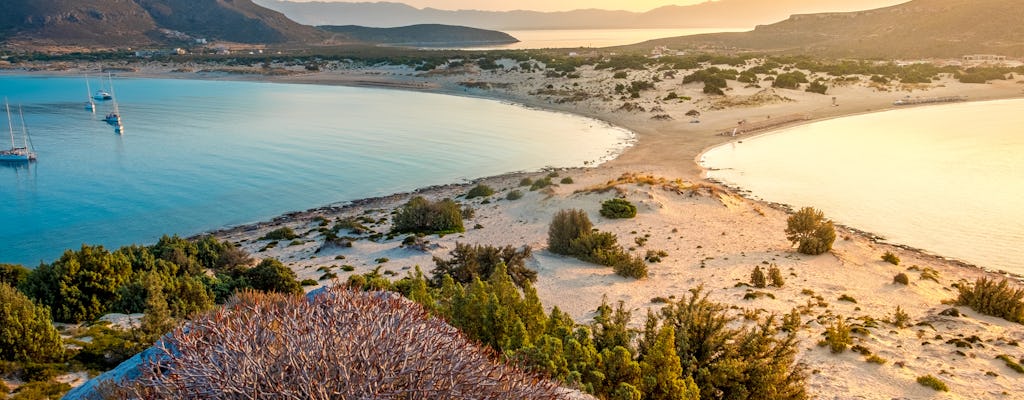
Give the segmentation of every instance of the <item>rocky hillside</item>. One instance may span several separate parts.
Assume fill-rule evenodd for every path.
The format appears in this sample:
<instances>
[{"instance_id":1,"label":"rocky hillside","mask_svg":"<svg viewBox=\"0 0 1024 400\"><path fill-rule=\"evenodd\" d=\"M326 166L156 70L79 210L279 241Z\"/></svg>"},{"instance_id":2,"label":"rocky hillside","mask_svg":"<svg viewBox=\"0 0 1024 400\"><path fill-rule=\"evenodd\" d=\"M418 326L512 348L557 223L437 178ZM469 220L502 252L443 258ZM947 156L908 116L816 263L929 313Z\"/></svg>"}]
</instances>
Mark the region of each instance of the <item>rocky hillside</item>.
<instances>
[{"instance_id":1,"label":"rocky hillside","mask_svg":"<svg viewBox=\"0 0 1024 400\"><path fill-rule=\"evenodd\" d=\"M95 0L86 2L74 0L5 0L5 10L0 16L0 40L62 45L115 47L168 43L196 38L244 43L310 43L323 41L328 35L312 27L302 25L290 20L282 14L259 6L248 0Z\"/></svg>"},{"instance_id":2,"label":"rocky hillside","mask_svg":"<svg viewBox=\"0 0 1024 400\"><path fill-rule=\"evenodd\" d=\"M776 24L761 26L750 32L701 35L657 40L645 43L645 47L664 45L671 47L704 47L815 54L838 57L886 58L935 57L959 57L966 54L989 53L1017 57L1024 56L1024 2L1017 0L915 0L900 5L861 12L796 15Z\"/></svg>"}]
</instances>

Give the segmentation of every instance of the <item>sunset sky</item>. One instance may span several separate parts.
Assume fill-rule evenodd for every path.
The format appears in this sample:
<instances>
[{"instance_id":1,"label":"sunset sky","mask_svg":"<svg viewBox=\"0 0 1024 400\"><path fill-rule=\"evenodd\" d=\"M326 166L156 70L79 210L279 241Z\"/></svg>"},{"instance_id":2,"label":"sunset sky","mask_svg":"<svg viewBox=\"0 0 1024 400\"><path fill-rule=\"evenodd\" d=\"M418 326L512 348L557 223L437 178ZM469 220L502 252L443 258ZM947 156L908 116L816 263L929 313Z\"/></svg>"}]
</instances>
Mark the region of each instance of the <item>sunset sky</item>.
<instances>
[{"instance_id":1,"label":"sunset sky","mask_svg":"<svg viewBox=\"0 0 1024 400\"><path fill-rule=\"evenodd\" d=\"M612 10L646 11L666 5L690 5L704 2L708 0L631 0L627 1L619 0L518 0L514 1L502 0L498 1L494 0L483 1L477 0L385 0L392 2L404 3L419 8L429 7L443 9L514 10L559 11L592 8ZM900 3L898 0L847 0L841 2L844 8L859 9L858 4L875 5L879 3ZM347 1L345 0L290 0L294 1ZM380 0L354 0L350 2L376 1ZM831 0L832 3L841 3L836 0Z\"/></svg>"}]
</instances>

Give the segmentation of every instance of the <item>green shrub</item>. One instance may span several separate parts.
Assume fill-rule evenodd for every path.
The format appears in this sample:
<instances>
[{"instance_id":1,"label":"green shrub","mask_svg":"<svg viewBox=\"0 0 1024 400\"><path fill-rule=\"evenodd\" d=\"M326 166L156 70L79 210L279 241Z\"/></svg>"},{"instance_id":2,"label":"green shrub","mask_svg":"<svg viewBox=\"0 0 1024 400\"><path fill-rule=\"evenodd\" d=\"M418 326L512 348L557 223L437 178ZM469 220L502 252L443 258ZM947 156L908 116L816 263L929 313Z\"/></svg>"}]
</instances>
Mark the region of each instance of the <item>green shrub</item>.
<instances>
[{"instance_id":1,"label":"green shrub","mask_svg":"<svg viewBox=\"0 0 1024 400\"><path fill-rule=\"evenodd\" d=\"M964 283L958 286L959 294L956 304L970 307L980 313L1002 318L1012 322L1024 323L1024 289L1012 287L1009 281L1004 279L999 283L984 277L978 279L974 285Z\"/></svg>"},{"instance_id":2,"label":"green shrub","mask_svg":"<svg viewBox=\"0 0 1024 400\"><path fill-rule=\"evenodd\" d=\"M1005 363L1007 367L1019 373L1024 374L1024 368L1021 364L1014 360L1007 355L1003 354L996 357L997 359L1001 360Z\"/></svg>"},{"instance_id":3,"label":"green shrub","mask_svg":"<svg viewBox=\"0 0 1024 400\"><path fill-rule=\"evenodd\" d=\"M299 237L292 228L288 227L282 227L269 232L258 240L273 240L277 241L286 240L291 240L295 239Z\"/></svg>"},{"instance_id":4,"label":"green shrub","mask_svg":"<svg viewBox=\"0 0 1024 400\"><path fill-rule=\"evenodd\" d=\"M883 365L888 362L888 360L884 358L877 355L871 355L866 358L867 362L876 364L881 365Z\"/></svg>"},{"instance_id":5,"label":"green shrub","mask_svg":"<svg viewBox=\"0 0 1024 400\"><path fill-rule=\"evenodd\" d=\"M488 280L499 265L503 265L506 272L519 287L524 287L527 282L535 282L538 274L525 266L525 261L532 255L532 249L528 246L518 249L511 246L499 247L488 245L470 245L456 242L456 248L450 252L451 258L446 260L439 257L434 257L435 268L432 270L433 278L432 282L434 286L440 287L446 275L456 282L466 284L472 283L474 279Z\"/></svg>"},{"instance_id":6,"label":"green shrub","mask_svg":"<svg viewBox=\"0 0 1024 400\"><path fill-rule=\"evenodd\" d=\"M59 399L72 388L68 383L52 382L30 382L19 387L12 397L12 400L32 400Z\"/></svg>"},{"instance_id":7,"label":"green shrub","mask_svg":"<svg viewBox=\"0 0 1024 400\"><path fill-rule=\"evenodd\" d=\"M549 227L549 234L548 241L549 251L556 254L568 255L572 255L571 246L571 242L575 239L579 238L582 234L591 232L592 224L587 215L583 210L575 209L568 210L562 210L555 214Z\"/></svg>"},{"instance_id":8,"label":"green shrub","mask_svg":"<svg viewBox=\"0 0 1024 400\"><path fill-rule=\"evenodd\" d=\"M613 78L616 79L626 79L627 77L627 72L625 71L618 71L613 74Z\"/></svg>"},{"instance_id":9,"label":"green shrub","mask_svg":"<svg viewBox=\"0 0 1024 400\"><path fill-rule=\"evenodd\" d=\"M780 288L784 286L785 282L784 278L780 270L777 265L771 264L769 268L769 273L770 285Z\"/></svg>"},{"instance_id":10,"label":"green shrub","mask_svg":"<svg viewBox=\"0 0 1024 400\"><path fill-rule=\"evenodd\" d=\"M820 80L816 80L808 85L808 87L804 90L807 92L816 93L824 95L829 88L824 82Z\"/></svg>"},{"instance_id":11,"label":"green shrub","mask_svg":"<svg viewBox=\"0 0 1024 400\"><path fill-rule=\"evenodd\" d=\"M518 200L522 198L523 197L523 193L519 190L512 190L507 194L506 199L512 201Z\"/></svg>"},{"instance_id":12,"label":"green shrub","mask_svg":"<svg viewBox=\"0 0 1024 400\"><path fill-rule=\"evenodd\" d=\"M4 264L0 263L0 283L6 283L13 287L16 287L27 278L31 271L27 268L23 266L15 264Z\"/></svg>"},{"instance_id":13,"label":"green shrub","mask_svg":"<svg viewBox=\"0 0 1024 400\"><path fill-rule=\"evenodd\" d=\"M253 289L269 292L292 293L298 293L302 291L300 283L296 279L295 273L289 268L283 265L280 261L271 258L262 260L257 266L245 271L245 278Z\"/></svg>"},{"instance_id":14,"label":"green shrub","mask_svg":"<svg viewBox=\"0 0 1024 400\"><path fill-rule=\"evenodd\" d=\"M570 177L565 177L560 180L561 185L562 184L573 184L574 182L574 180Z\"/></svg>"},{"instance_id":15,"label":"green shrub","mask_svg":"<svg viewBox=\"0 0 1024 400\"><path fill-rule=\"evenodd\" d=\"M900 259L898 256L891 252L887 251L886 253L881 256L881 259L886 262L890 263L894 265L899 265L900 261Z\"/></svg>"},{"instance_id":16,"label":"green shrub","mask_svg":"<svg viewBox=\"0 0 1024 400\"><path fill-rule=\"evenodd\" d=\"M530 187L530 191L534 191L548 187L552 185L552 177L549 176L535 180Z\"/></svg>"},{"instance_id":17,"label":"green shrub","mask_svg":"<svg viewBox=\"0 0 1024 400\"><path fill-rule=\"evenodd\" d=\"M842 294L838 299L840 301L845 301L853 303L857 303L856 299L846 294Z\"/></svg>"},{"instance_id":18,"label":"green shrub","mask_svg":"<svg viewBox=\"0 0 1024 400\"><path fill-rule=\"evenodd\" d=\"M310 279L305 279L300 282L301 287L302 286L313 286L318 285L318 282L316 280Z\"/></svg>"},{"instance_id":19,"label":"green shrub","mask_svg":"<svg viewBox=\"0 0 1024 400\"><path fill-rule=\"evenodd\" d=\"M613 269L617 275L624 277L638 279L642 279L648 277L648 268L643 258L638 255L631 256L627 255L625 257L619 258L613 266Z\"/></svg>"},{"instance_id":20,"label":"green shrub","mask_svg":"<svg viewBox=\"0 0 1024 400\"><path fill-rule=\"evenodd\" d=\"M128 282L132 275L132 264L127 255L121 252L112 253L100 246L91 246L83 245L79 251L68 250L54 263L41 265L31 272L21 286L22 291L29 297L41 304L49 307L52 317L55 321L73 323L94 320L107 313L111 304L118 300L120 287ZM183 264L188 261L188 256L181 254ZM179 268L175 264L174 271Z\"/></svg>"},{"instance_id":21,"label":"green shrub","mask_svg":"<svg viewBox=\"0 0 1024 400\"><path fill-rule=\"evenodd\" d=\"M420 196L416 196L398 209L393 219L393 232L398 233L408 233L441 234L461 232L465 231L463 224L463 210L461 206L450 199L446 199L435 202L431 202Z\"/></svg>"},{"instance_id":22,"label":"green shrub","mask_svg":"<svg viewBox=\"0 0 1024 400\"><path fill-rule=\"evenodd\" d=\"M615 219L630 218L634 218L637 213L637 208L627 200L623 199L615 198L603 202L600 212L601 215L607 218Z\"/></svg>"},{"instance_id":23,"label":"green shrub","mask_svg":"<svg viewBox=\"0 0 1024 400\"><path fill-rule=\"evenodd\" d=\"M351 265L344 265L341 267L342 271L349 272L351 272L355 270L355 267Z\"/></svg>"},{"instance_id":24,"label":"green shrub","mask_svg":"<svg viewBox=\"0 0 1024 400\"><path fill-rule=\"evenodd\" d=\"M939 273L934 268L926 267L921 270L921 274L919 279L924 280L931 280L939 284Z\"/></svg>"},{"instance_id":25,"label":"green shrub","mask_svg":"<svg viewBox=\"0 0 1024 400\"><path fill-rule=\"evenodd\" d=\"M522 178L519 183L519 186L529 186L533 185L533 181L531 178L527 177L523 178Z\"/></svg>"},{"instance_id":26,"label":"green shrub","mask_svg":"<svg viewBox=\"0 0 1024 400\"><path fill-rule=\"evenodd\" d=\"M646 262L655 263L660 263L663 259L669 255L667 251L661 250L648 250L644 258Z\"/></svg>"},{"instance_id":27,"label":"green shrub","mask_svg":"<svg viewBox=\"0 0 1024 400\"><path fill-rule=\"evenodd\" d=\"M375 263L379 264L386 263L390 261L389 258L385 257L379 257L374 260Z\"/></svg>"},{"instance_id":28,"label":"green shrub","mask_svg":"<svg viewBox=\"0 0 1024 400\"><path fill-rule=\"evenodd\" d=\"M318 279L322 281L325 280L334 279L338 277L337 273L331 272L326 272Z\"/></svg>"},{"instance_id":29,"label":"green shrub","mask_svg":"<svg viewBox=\"0 0 1024 400\"><path fill-rule=\"evenodd\" d=\"M897 307L890 322L894 325L900 328L905 328L910 326L910 316L903 310L902 310L901 306L897 306Z\"/></svg>"},{"instance_id":30,"label":"green shrub","mask_svg":"<svg viewBox=\"0 0 1024 400\"><path fill-rule=\"evenodd\" d=\"M894 283L898 283L904 285L908 285L909 283L909 278L907 274L901 272L894 276L894 280L893 278Z\"/></svg>"},{"instance_id":31,"label":"green shrub","mask_svg":"<svg viewBox=\"0 0 1024 400\"><path fill-rule=\"evenodd\" d=\"M0 282L0 360L13 361L33 361L38 362L59 360L63 357L64 349L62 340L58 332L52 325L48 308L34 304L30 299L10 286L5 282Z\"/></svg>"},{"instance_id":32,"label":"green shrub","mask_svg":"<svg viewBox=\"0 0 1024 400\"><path fill-rule=\"evenodd\" d=\"M617 241L617 236L609 232L584 232L578 238L571 240L569 254L574 256L584 261L609 266L614 265L622 254L621 247Z\"/></svg>"},{"instance_id":33,"label":"green shrub","mask_svg":"<svg viewBox=\"0 0 1024 400\"><path fill-rule=\"evenodd\" d=\"M767 285L766 281L766 277L764 273L760 268L760 266L756 266L751 275L751 285L757 288L765 288Z\"/></svg>"},{"instance_id":34,"label":"green shrub","mask_svg":"<svg viewBox=\"0 0 1024 400\"><path fill-rule=\"evenodd\" d=\"M783 316L783 320L780 329L785 332L795 332L802 326L801 313L796 309L792 309L791 312Z\"/></svg>"},{"instance_id":35,"label":"green shrub","mask_svg":"<svg viewBox=\"0 0 1024 400\"><path fill-rule=\"evenodd\" d=\"M482 184L479 184L471 189L465 196L466 199L470 199L480 197L488 197L494 194L494 190L490 186Z\"/></svg>"},{"instance_id":36,"label":"green shrub","mask_svg":"<svg viewBox=\"0 0 1024 400\"><path fill-rule=\"evenodd\" d=\"M931 375L927 375L923 376L920 376L916 379L917 383L922 385L933 389L937 391L941 391L948 392L949 390L947 385L943 382L937 378Z\"/></svg>"},{"instance_id":37,"label":"green shrub","mask_svg":"<svg viewBox=\"0 0 1024 400\"><path fill-rule=\"evenodd\" d=\"M825 219L824 214L820 211L810 207L805 207L788 218L785 232L789 241L798 246L799 253L811 255L817 255L830 251L836 237L833 223Z\"/></svg>"},{"instance_id":38,"label":"green shrub","mask_svg":"<svg viewBox=\"0 0 1024 400\"><path fill-rule=\"evenodd\" d=\"M825 343L830 349L831 353L842 353L852 344L851 331L851 326L850 328L840 316L835 323L827 327L825 335Z\"/></svg>"}]
</instances>

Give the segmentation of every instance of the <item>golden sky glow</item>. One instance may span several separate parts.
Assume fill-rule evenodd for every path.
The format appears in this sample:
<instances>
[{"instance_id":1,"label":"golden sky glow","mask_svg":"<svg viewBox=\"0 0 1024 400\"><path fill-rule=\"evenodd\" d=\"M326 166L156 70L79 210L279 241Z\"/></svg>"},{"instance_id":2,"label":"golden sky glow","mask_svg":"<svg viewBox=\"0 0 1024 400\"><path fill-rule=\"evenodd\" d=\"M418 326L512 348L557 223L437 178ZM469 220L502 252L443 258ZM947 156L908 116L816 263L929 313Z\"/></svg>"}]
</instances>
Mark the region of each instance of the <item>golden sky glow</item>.
<instances>
[{"instance_id":1,"label":"golden sky glow","mask_svg":"<svg viewBox=\"0 0 1024 400\"><path fill-rule=\"evenodd\" d=\"M504 0L363 0L290 0L294 1L347 1L354 2L385 1L403 3L419 8L429 7L449 10L466 9L489 10L515 10L560 11L592 8L612 10L646 11L666 5L690 5L705 2L709 0L576 0L518 0L512 1ZM842 8L855 9L863 9L857 6L863 4L870 5L865 8L872 8L884 0L854 0L840 1L832 0L827 3L842 3ZM892 0L887 2L893 4L903 1L897 0Z\"/></svg>"}]
</instances>

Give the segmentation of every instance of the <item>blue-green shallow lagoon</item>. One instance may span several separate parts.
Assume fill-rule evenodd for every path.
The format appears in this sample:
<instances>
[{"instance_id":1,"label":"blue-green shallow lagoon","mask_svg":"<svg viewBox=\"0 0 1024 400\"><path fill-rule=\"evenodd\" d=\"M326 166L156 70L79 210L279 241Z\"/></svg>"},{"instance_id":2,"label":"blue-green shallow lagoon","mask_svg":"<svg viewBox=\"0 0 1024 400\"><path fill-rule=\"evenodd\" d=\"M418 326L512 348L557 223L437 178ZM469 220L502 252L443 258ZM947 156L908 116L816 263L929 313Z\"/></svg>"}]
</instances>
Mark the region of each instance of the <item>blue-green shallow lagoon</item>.
<instances>
[{"instance_id":1,"label":"blue-green shallow lagoon","mask_svg":"<svg viewBox=\"0 0 1024 400\"><path fill-rule=\"evenodd\" d=\"M114 78L114 85L126 132L120 137L101 119L111 108L110 102L98 104L96 115L84 110L87 89L84 78L0 76L0 95L9 98L13 107L21 104L39 160L26 168L0 164L0 262L33 265L59 257L63 250L87 243L116 247L131 243L152 243L163 234L191 235L209 230L266 219L291 211L508 172L599 163L617 154L632 141L631 133L595 120L481 99L379 89L244 82ZM94 91L101 82L95 77L91 83Z\"/></svg>"}]
</instances>

